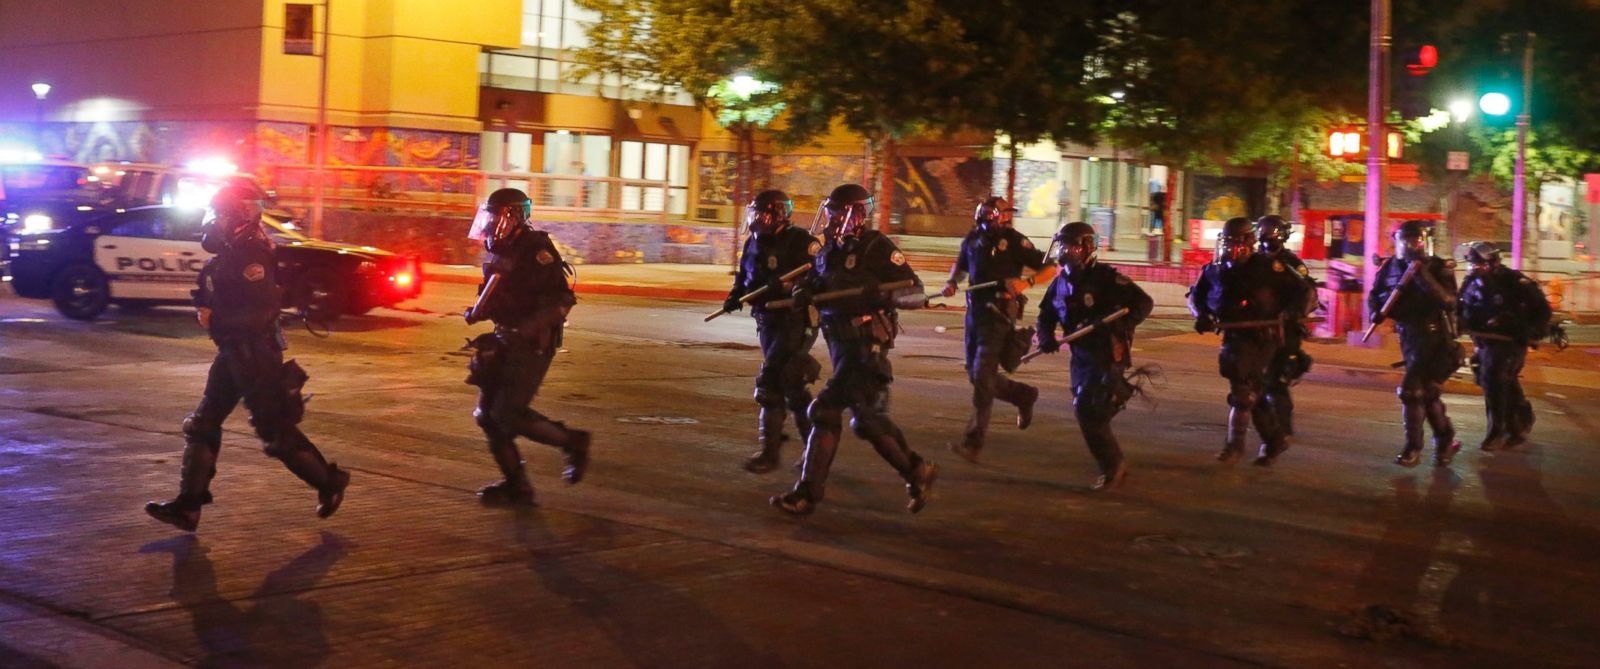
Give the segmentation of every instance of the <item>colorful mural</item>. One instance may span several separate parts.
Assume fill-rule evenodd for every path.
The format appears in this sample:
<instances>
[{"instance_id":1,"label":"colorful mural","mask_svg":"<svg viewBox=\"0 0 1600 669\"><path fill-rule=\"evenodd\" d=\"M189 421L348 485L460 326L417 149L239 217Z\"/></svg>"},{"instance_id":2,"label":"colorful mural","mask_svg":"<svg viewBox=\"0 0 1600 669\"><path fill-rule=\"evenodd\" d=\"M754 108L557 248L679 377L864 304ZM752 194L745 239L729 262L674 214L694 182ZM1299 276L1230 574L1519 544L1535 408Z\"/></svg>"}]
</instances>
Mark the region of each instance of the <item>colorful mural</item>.
<instances>
[{"instance_id":1,"label":"colorful mural","mask_svg":"<svg viewBox=\"0 0 1600 669\"><path fill-rule=\"evenodd\" d=\"M1199 219L1221 221L1240 216L1254 218L1265 214L1266 182L1263 178L1195 175L1191 187L1193 210L1199 213Z\"/></svg>"},{"instance_id":2,"label":"colorful mural","mask_svg":"<svg viewBox=\"0 0 1600 669\"><path fill-rule=\"evenodd\" d=\"M732 199L737 187L737 156L736 152L706 151L700 154L697 166L699 189L697 202L701 205L723 205L732 204ZM752 158L751 173L751 187L757 191L772 187L772 157L756 153Z\"/></svg>"},{"instance_id":3,"label":"colorful mural","mask_svg":"<svg viewBox=\"0 0 1600 669\"><path fill-rule=\"evenodd\" d=\"M992 160L973 157L933 157L903 156L898 159L894 175L896 212L904 214L955 215L968 215L975 204L990 194L994 164Z\"/></svg>"},{"instance_id":4,"label":"colorful mural","mask_svg":"<svg viewBox=\"0 0 1600 669\"><path fill-rule=\"evenodd\" d=\"M780 155L771 157L771 187L785 191L794 202L797 212L814 212L820 205L821 200L835 187L844 183L860 183L863 172L863 158L859 155Z\"/></svg>"}]
</instances>

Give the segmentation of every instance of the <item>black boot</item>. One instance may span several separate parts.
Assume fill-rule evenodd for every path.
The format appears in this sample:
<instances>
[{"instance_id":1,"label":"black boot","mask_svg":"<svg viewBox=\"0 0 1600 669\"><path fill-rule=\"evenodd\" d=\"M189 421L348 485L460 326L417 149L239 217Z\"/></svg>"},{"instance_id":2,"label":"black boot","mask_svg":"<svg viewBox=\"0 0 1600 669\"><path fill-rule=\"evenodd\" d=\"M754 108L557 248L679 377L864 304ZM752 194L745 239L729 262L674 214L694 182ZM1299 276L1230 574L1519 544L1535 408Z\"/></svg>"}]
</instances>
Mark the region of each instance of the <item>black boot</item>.
<instances>
[{"instance_id":1,"label":"black boot","mask_svg":"<svg viewBox=\"0 0 1600 669\"><path fill-rule=\"evenodd\" d=\"M1402 421L1405 440L1403 450L1395 458L1395 463L1405 467L1413 467L1420 463L1420 456L1423 446L1423 433L1426 411L1423 405L1419 401L1403 402Z\"/></svg>"},{"instance_id":2,"label":"black boot","mask_svg":"<svg viewBox=\"0 0 1600 669\"><path fill-rule=\"evenodd\" d=\"M781 447L784 437L782 430L786 417L783 407L761 407L758 416L758 433L761 449L745 461L744 468L750 472L760 474L768 473L776 469L780 460Z\"/></svg>"},{"instance_id":3,"label":"black boot","mask_svg":"<svg viewBox=\"0 0 1600 669\"><path fill-rule=\"evenodd\" d=\"M1236 407L1231 407L1227 426L1228 434L1224 449L1217 454L1216 459L1225 464L1232 464L1240 458L1244 451L1244 442L1250 419L1249 411Z\"/></svg>"},{"instance_id":4,"label":"black boot","mask_svg":"<svg viewBox=\"0 0 1600 669\"><path fill-rule=\"evenodd\" d=\"M1258 452L1258 456L1253 463L1256 466L1266 467L1271 466L1280 455L1288 450L1289 444L1287 438L1281 436L1271 441L1262 443Z\"/></svg>"},{"instance_id":5,"label":"black boot","mask_svg":"<svg viewBox=\"0 0 1600 669\"><path fill-rule=\"evenodd\" d=\"M1107 492L1120 487L1127 474L1127 465L1120 461L1110 472L1105 473L1098 477L1094 483L1090 486L1090 490L1096 492Z\"/></svg>"},{"instance_id":6,"label":"black boot","mask_svg":"<svg viewBox=\"0 0 1600 669\"><path fill-rule=\"evenodd\" d=\"M566 460L562 475L563 479L570 485L574 485L582 481L586 472L589 461L589 452L592 436L590 432L583 430L570 430L567 443L562 447Z\"/></svg>"},{"instance_id":7,"label":"black boot","mask_svg":"<svg viewBox=\"0 0 1600 669\"><path fill-rule=\"evenodd\" d=\"M535 505L534 490L527 478L522 460L513 440L496 438L490 440L489 449L503 477L501 481L480 488L476 493L483 504L494 505Z\"/></svg>"},{"instance_id":8,"label":"black boot","mask_svg":"<svg viewBox=\"0 0 1600 669\"><path fill-rule=\"evenodd\" d=\"M789 492L768 498L771 505L783 512L792 515L803 516L812 514L815 510L816 503L810 491L810 485L803 480L797 483Z\"/></svg>"},{"instance_id":9,"label":"black boot","mask_svg":"<svg viewBox=\"0 0 1600 669\"><path fill-rule=\"evenodd\" d=\"M144 508L145 512L153 518L188 532L196 531L201 515L201 509L198 505L188 506L178 500L164 502L149 501Z\"/></svg>"},{"instance_id":10,"label":"black boot","mask_svg":"<svg viewBox=\"0 0 1600 669\"><path fill-rule=\"evenodd\" d=\"M920 512L925 506L931 495L932 488L937 478L938 472L937 466L924 460L912 453L912 467L903 477L907 481L906 487L909 498L906 509L913 514Z\"/></svg>"},{"instance_id":11,"label":"black boot","mask_svg":"<svg viewBox=\"0 0 1600 669\"><path fill-rule=\"evenodd\" d=\"M1034 408L1039 396L1038 388L1018 382L1014 382L1017 387L1017 399L1015 403L1017 410L1016 424L1019 430L1025 430L1030 426L1033 419Z\"/></svg>"},{"instance_id":12,"label":"black boot","mask_svg":"<svg viewBox=\"0 0 1600 669\"><path fill-rule=\"evenodd\" d=\"M197 530L202 505L211 503L212 497L209 491L209 484L214 476L220 443L209 443L205 440L191 437L186 442L181 463L179 493L173 500L166 502L148 502L144 510L153 518L190 532Z\"/></svg>"},{"instance_id":13,"label":"black boot","mask_svg":"<svg viewBox=\"0 0 1600 669\"><path fill-rule=\"evenodd\" d=\"M324 519L331 517L338 509L342 503L350 478L349 473L339 469L336 464L330 464L328 480L325 486L319 490L319 503L316 509L317 516Z\"/></svg>"}]
</instances>

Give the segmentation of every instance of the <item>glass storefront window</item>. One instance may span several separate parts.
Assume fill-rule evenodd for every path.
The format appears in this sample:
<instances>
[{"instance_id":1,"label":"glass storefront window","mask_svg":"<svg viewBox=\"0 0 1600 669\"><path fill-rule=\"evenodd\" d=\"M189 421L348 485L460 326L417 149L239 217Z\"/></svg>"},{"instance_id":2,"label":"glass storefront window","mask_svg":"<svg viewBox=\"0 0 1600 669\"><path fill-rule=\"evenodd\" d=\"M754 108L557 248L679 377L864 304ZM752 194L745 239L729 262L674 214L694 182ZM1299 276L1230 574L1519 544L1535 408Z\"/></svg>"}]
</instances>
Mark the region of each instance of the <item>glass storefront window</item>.
<instances>
[{"instance_id":1,"label":"glass storefront window","mask_svg":"<svg viewBox=\"0 0 1600 669\"><path fill-rule=\"evenodd\" d=\"M650 142L622 141L620 151L619 174L626 179L640 179L668 182L667 189L630 186L622 188L622 208L644 211L666 211L673 214L685 214L687 210L688 162L689 146Z\"/></svg>"}]
</instances>

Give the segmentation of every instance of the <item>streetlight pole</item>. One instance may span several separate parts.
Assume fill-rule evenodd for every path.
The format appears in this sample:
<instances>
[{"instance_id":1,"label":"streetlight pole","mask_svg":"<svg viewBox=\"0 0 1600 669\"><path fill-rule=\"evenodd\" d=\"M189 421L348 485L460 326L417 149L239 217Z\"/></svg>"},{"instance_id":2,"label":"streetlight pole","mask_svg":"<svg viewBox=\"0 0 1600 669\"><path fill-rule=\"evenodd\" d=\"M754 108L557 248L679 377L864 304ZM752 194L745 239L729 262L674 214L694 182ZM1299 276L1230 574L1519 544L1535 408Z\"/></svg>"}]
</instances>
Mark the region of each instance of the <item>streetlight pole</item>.
<instances>
[{"instance_id":1,"label":"streetlight pole","mask_svg":"<svg viewBox=\"0 0 1600 669\"><path fill-rule=\"evenodd\" d=\"M1526 163L1527 139L1531 123L1532 65L1536 33L1526 32L1526 41L1523 55L1522 74L1523 92L1521 109L1516 119L1517 139L1517 151L1514 170L1512 225L1512 268L1519 271L1522 267L1523 249L1527 208L1526 177Z\"/></svg>"},{"instance_id":2,"label":"streetlight pole","mask_svg":"<svg viewBox=\"0 0 1600 669\"><path fill-rule=\"evenodd\" d=\"M311 226L311 237L321 238L323 234L324 202L325 192L324 176L329 144L327 117L327 87L331 22L331 0L324 0L324 26L322 41L318 95L317 139L314 168L314 178L315 182Z\"/></svg>"},{"instance_id":3,"label":"streetlight pole","mask_svg":"<svg viewBox=\"0 0 1600 669\"><path fill-rule=\"evenodd\" d=\"M1363 232L1363 296L1370 295L1376 280L1378 263L1373 260L1378 250L1385 218L1387 147L1385 122L1388 111L1389 95L1388 76L1391 41L1391 0L1372 0L1369 51L1368 157ZM1369 309L1366 322L1372 322L1374 315ZM1370 304L1370 300L1363 299L1363 305Z\"/></svg>"},{"instance_id":4,"label":"streetlight pole","mask_svg":"<svg viewBox=\"0 0 1600 669\"><path fill-rule=\"evenodd\" d=\"M35 82L30 87L36 98L35 109L34 140L34 150L42 152L44 121L44 106L45 100L52 87L48 82Z\"/></svg>"}]
</instances>

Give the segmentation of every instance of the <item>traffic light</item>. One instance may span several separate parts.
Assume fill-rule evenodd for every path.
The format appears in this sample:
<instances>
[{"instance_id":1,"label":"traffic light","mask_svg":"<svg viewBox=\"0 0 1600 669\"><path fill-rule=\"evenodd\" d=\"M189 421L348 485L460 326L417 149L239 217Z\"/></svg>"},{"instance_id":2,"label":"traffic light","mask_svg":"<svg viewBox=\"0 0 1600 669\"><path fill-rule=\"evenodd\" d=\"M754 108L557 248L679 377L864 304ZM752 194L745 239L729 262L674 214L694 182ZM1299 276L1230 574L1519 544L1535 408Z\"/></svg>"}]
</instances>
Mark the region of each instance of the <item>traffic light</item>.
<instances>
[{"instance_id":1,"label":"traffic light","mask_svg":"<svg viewBox=\"0 0 1600 669\"><path fill-rule=\"evenodd\" d=\"M1396 78L1394 87L1393 106L1405 118L1419 118L1429 115L1433 109L1427 91L1428 75L1439 62L1439 56L1436 46L1429 44L1419 44L1403 48L1401 52L1404 69Z\"/></svg>"},{"instance_id":2,"label":"traffic light","mask_svg":"<svg viewBox=\"0 0 1600 669\"><path fill-rule=\"evenodd\" d=\"M1479 98L1478 105L1480 110L1487 116L1500 117L1508 114L1511 108L1511 98L1502 92L1492 91L1484 94Z\"/></svg>"}]
</instances>

